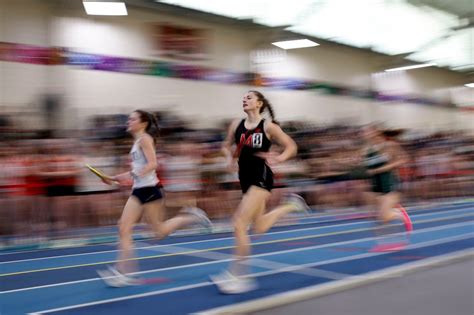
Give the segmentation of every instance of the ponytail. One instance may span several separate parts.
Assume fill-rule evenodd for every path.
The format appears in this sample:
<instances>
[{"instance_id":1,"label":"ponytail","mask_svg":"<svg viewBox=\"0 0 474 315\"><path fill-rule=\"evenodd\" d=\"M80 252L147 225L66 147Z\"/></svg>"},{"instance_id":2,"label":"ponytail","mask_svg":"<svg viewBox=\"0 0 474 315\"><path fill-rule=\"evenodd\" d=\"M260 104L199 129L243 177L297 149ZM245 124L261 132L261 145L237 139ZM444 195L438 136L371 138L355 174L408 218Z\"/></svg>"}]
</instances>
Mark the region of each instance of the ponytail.
<instances>
[{"instance_id":1,"label":"ponytail","mask_svg":"<svg viewBox=\"0 0 474 315\"><path fill-rule=\"evenodd\" d=\"M274 111L272 106L267 100L267 104L264 109L266 109L268 112L271 118L273 123L278 124L280 124L276 121Z\"/></svg>"},{"instance_id":2,"label":"ponytail","mask_svg":"<svg viewBox=\"0 0 474 315\"><path fill-rule=\"evenodd\" d=\"M252 90L248 91L254 93L257 97L259 101L262 101L263 105L260 109L260 113L262 113L266 110L269 114L273 123L278 124L279 124L276 120L273 108L269 101L265 98L263 94L259 92L254 90Z\"/></svg>"}]
</instances>

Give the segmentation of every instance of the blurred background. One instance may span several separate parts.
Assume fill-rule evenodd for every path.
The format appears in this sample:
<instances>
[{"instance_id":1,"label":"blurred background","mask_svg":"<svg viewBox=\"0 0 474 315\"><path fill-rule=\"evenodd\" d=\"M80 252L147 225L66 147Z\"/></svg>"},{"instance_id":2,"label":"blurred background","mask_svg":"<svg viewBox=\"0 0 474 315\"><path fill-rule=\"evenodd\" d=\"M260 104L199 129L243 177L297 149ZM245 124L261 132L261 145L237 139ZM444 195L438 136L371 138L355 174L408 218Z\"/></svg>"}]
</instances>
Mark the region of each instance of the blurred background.
<instances>
[{"instance_id":1,"label":"blurred background","mask_svg":"<svg viewBox=\"0 0 474 315\"><path fill-rule=\"evenodd\" d=\"M236 174L226 172L220 148L229 121L244 116L241 105L242 96L250 89L258 89L270 100L283 129L298 143L298 158L276 167L276 187L270 205L276 204L284 191L301 192L315 213L329 213L366 207L362 193L369 188L363 176L340 176L345 170L335 167L341 162L356 161L363 144L359 132L363 125L374 122L380 124L389 138L400 143L409 155L409 162L398 170L405 204L426 203L442 200L472 198L474 193L474 37L472 1L413 0L297 1L158 1L136 0L124 1L126 12L117 16L88 14L82 1L2 0L0 4L0 227L0 245L2 249L37 247L51 241L97 238L105 231L93 228L115 226L129 193L130 188L105 185L83 166L89 164L111 175L128 169L128 153L132 143L125 126L128 114L139 107L157 114L161 132L157 147L158 173L167 195L168 215L172 215L185 203L203 208L215 222L225 222L232 214L241 197ZM310 41L307 47L275 46L277 42L303 39Z\"/></svg>"}]
</instances>

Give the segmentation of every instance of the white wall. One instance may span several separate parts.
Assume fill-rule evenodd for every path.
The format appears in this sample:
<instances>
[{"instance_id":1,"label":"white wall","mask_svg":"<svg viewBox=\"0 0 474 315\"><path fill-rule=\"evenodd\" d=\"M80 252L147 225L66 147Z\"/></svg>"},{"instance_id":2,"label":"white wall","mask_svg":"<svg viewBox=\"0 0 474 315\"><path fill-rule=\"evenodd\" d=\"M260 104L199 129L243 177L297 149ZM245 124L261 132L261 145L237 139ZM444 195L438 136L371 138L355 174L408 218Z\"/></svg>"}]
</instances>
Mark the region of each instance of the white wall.
<instances>
[{"instance_id":1,"label":"white wall","mask_svg":"<svg viewBox=\"0 0 474 315\"><path fill-rule=\"evenodd\" d=\"M76 10L68 9L56 10L52 28L52 41L54 45L73 48L83 52L125 57L151 59L155 58L154 40L152 34L151 25L158 23L169 23L185 27L207 30L210 38L209 45L210 59L200 61L191 61L187 63L238 71L247 71L249 67L248 60L248 53L251 43L247 41L243 31L235 30L228 26L217 25L193 21L185 17L181 18L166 16L158 13L128 7L129 15L124 17L113 17L87 16L83 9Z\"/></svg>"},{"instance_id":2,"label":"white wall","mask_svg":"<svg viewBox=\"0 0 474 315\"><path fill-rule=\"evenodd\" d=\"M39 96L46 92L63 94L67 115L63 121L65 126L82 127L86 116L99 113L128 112L136 108L173 109L184 115L194 116L200 125L210 125L217 119L241 116L241 97L249 87L245 86L88 70L59 66L42 66L14 63L0 62L0 103L21 106L37 101ZM168 21L178 25L208 29L210 36L210 59L188 63L243 72L253 69L249 56L252 50L271 47L258 44L265 40L266 32L253 32L228 26L194 21L185 17L179 18L161 15L152 11L130 8L128 17L91 17L84 14L81 4L52 6L52 2L25 0L0 2L1 22L0 40L4 41L46 46L63 46L90 53L149 59L155 58L149 24ZM291 50L276 62L266 64L263 71L273 76L306 79L387 91L432 95L439 99L452 98L452 88L461 84L464 79L462 75L439 69L422 69L394 75L371 75L381 69L377 63L380 57L371 53L341 46L324 44L314 48ZM358 124L376 120L403 127L433 128L449 126L474 129L472 125L472 113L459 113L454 110L407 104L381 104L367 100L323 95L313 91L288 91L268 89L262 89L274 105L277 115L281 120L292 119L302 119L325 123L350 119Z\"/></svg>"},{"instance_id":3,"label":"white wall","mask_svg":"<svg viewBox=\"0 0 474 315\"><path fill-rule=\"evenodd\" d=\"M49 46L49 7L44 2L37 2L33 4L31 0L4 0L0 2L0 42L10 42L43 46ZM0 110L5 111L5 108L24 107L30 107L37 97L45 92L48 84L48 69L46 66L4 62L0 62Z\"/></svg>"},{"instance_id":4,"label":"white wall","mask_svg":"<svg viewBox=\"0 0 474 315\"><path fill-rule=\"evenodd\" d=\"M371 83L370 76L373 67L370 61L370 53L347 47L336 45L323 45L315 47L302 49L287 50L286 55L273 62L268 63L260 70L265 74L275 77L283 78L287 77L317 81L338 83L342 85L347 85L355 87L368 89ZM268 45L259 49L273 49L278 51L279 49L274 46Z\"/></svg>"},{"instance_id":5,"label":"white wall","mask_svg":"<svg viewBox=\"0 0 474 315\"><path fill-rule=\"evenodd\" d=\"M103 114L116 112L128 113L138 108L169 110L175 111L187 117L195 117L196 125L211 125L214 120L226 117L234 117L241 113L241 100L243 93L249 87L234 85L230 85L197 81L124 74L108 72L81 70L74 70L68 72L70 85L68 92L68 104L76 111L81 111L83 115L94 114Z\"/></svg>"},{"instance_id":6,"label":"white wall","mask_svg":"<svg viewBox=\"0 0 474 315\"><path fill-rule=\"evenodd\" d=\"M463 107L474 107L474 88L470 88L466 87L462 86L464 87L458 87L450 89L451 98L456 105Z\"/></svg>"},{"instance_id":7,"label":"white wall","mask_svg":"<svg viewBox=\"0 0 474 315\"><path fill-rule=\"evenodd\" d=\"M49 46L50 28L49 30L51 9L47 1L17 0L2 0L0 3L0 41L45 46Z\"/></svg>"},{"instance_id":8,"label":"white wall","mask_svg":"<svg viewBox=\"0 0 474 315\"><path fill-rule=\"evenodd\" d=\"M442 69L430 67L406 71L382 72L375 73L371 75L373 89L384 93L391 94L414 95L418 94L433 100L444 102L451 102L456 103L457 98L453 98L453 91L463 86L466 82L466 77L456 73Z\"/></svg>"}]
</instances>

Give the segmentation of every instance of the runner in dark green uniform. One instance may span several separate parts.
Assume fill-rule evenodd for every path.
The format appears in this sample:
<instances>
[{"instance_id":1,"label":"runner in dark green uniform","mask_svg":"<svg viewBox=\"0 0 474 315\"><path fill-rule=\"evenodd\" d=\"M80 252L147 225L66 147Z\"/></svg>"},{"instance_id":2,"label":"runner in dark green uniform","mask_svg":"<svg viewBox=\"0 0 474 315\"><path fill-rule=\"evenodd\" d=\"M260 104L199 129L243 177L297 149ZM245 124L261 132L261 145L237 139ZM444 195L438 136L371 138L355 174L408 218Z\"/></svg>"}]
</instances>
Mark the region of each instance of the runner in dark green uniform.
<instances>
[{"instance_id":1,"label":"runner in dark green uniform","mask_svg":"<svg viewBox=\"0 0 474 315\"><path fill-rule=\"evenodd\" d=\"M371 193L369 193L369 197L372 202L376 204L377 210L377 218L384 225L396 220L402 220L408 233L412 230L412 224L405 210L400 205L400 193L398 190L398 181L396 173L397 168L407 162L406 152L395 142L386 140L381 131L374 126L369 126L364 128L363 132L364 138L367 144L364 155L364 163L367 169L371 186ZM402 248L405 244L397 243L388 243L384 244L380 244L371 250L378 251L397 250Z\"/></svg>"},{"instance_id":2,"label":"runner in dark green uniform","mask_svg":"<svg viewBox=\"0 0 474 315\"><path fill-rule=\"evenodd\" d=\"M389 170L378 173L374 173L371 177L371 183L372 191L376 193L388 194L388 193L397 191L398 185L397 175L392 170ZM390 156L384 152L385 144L369 147L366 153L365 158L365 165L369 171L378 169L386 166L390 161Z\"/></svg>"}]
</instances>

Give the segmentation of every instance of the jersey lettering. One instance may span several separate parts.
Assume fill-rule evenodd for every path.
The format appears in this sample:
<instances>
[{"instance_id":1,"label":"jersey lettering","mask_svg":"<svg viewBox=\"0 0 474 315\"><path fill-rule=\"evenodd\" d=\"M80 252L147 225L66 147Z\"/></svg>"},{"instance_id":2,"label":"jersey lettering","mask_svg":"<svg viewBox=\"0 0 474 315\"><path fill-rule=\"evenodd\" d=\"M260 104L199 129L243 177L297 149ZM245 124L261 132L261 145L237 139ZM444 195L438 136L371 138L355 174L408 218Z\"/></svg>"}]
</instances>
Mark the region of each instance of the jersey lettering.
<instances>
[{"instance_id":1,"label":"jersey lettering","mask_svg":"<svg viewBox=\"0 0 474 315\"><path fill-rule=\"evenodd\" d=\"M253 147L256 148L261 148L262 146L263 141L263 137L262 133L254 133L252 136L253 143Z\"/></svg>"},{"instance_id":2,"label":"jersey lettering","mask_svg":"<svg viewBox=\"0 0 474 315\"><path fill-rule=\"evenodd\" d=\"M245 145L247 146L251 146L252 140L252 135L248 136L246 139L245 134L241 134L240 140L240 144L241 146Z\"/></svg>"},{"instance_id":3,"label":"jersey lettering","mask_svg":"<svg viewBox=\"0 0 474 315\"><path fill-rule=\"evenodd\" d=\"M259 129L255 131L257 132L250 135L246 136L245 134L241 134L240 139L240 146L244 146L242 145L249 146L255 148L261 148L263 143L263 134L257 131L261 131Z\"/></svg>"}]
</instances>

